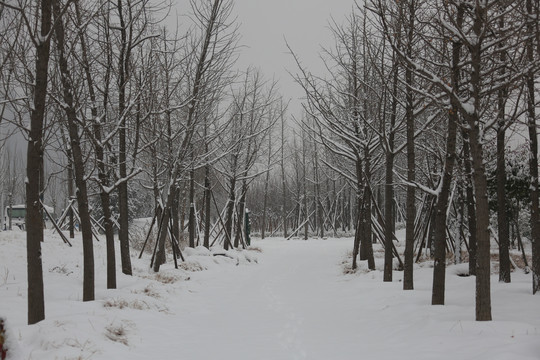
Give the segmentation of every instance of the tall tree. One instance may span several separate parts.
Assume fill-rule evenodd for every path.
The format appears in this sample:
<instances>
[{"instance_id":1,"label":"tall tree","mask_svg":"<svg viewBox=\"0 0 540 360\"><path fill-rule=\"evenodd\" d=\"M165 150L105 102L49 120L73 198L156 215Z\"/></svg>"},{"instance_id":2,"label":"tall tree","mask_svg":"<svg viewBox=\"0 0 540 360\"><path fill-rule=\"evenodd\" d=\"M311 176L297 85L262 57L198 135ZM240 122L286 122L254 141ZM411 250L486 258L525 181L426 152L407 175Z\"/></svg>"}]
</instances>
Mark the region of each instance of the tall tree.
<instances>
[{"instance_id":1,"label":"tall tree","mask_svg":"<svg viewBox=\"0 0 540 360\"><path fill-rule=\"evenodd\" d=\"M536 113L535 86L535 80L538 69L538 55L535 51L534 35L539 36L537 32L538 28L535 29L535 25L538 26L538 17L540 13L540 7L536 1L533 5L533 0L526 0L526 12L525 10L527 32L526 49L526 53L528 70L526 74L527 100L527 122L529 135L530 149L529 168L531 180L530 189L531 207L530 216L532 243L532 270L533 276L532 285L533 295L540 291L540 221L538 163L538 138ZM540 44L536 44L537 48L540 53Z\"/></svg>"},{"instance_id":2,"label":"tall tree","mask_svg":"<svg viewBox=\"0 0 540 360\"><path fill-rule=\"evenodd\" d=\"M506 182L505 139L507 123L505 118L508 95L507 85L498 90L497 99L497 113L498 121L496 132L497 159L496 164L497 192L497 223L499 243L499 281L508 283L511 281L510 272L509 243L509 224L506 195ZM502 41L499 46L501 67L500 72L500 77L504 78L506 74L506 62L507 54L504 48L506 42ZM498 24L498 31L503 32L498 36L504 40L505 17L504 12L507 9L503 1L499 6L501 14Z\"/></svg>"},{"instance_id":3,"label":"tall tree","mask_svg":"<svg viewBox=\"0 0 540 360\"><path fill-rule=\"evenodd\" d=\"M415 144L414 140L415 130L413 86L413 71L406 65L405 75L406 89L406 107L405 111L406 123L407 153L407 182L408 182L406 198L406 232L404 260L404 269L403 290L412 290L414 287L413 274L414 252L415 231L416 209L415 205L416 195L415 187L412 185L416 180ZM416 7L416 0L410 0L406 3L408 8L407 10L408 20L406 27L407 38L405 48L406 54L408 58L412 58L415 27Z\"/></svg>"},{"instance_id":4,"label":"tall tree","mask_svg":"<svg viewBox=\"0 0 540 360\"><path fill-rule=\"evenodd\" d=\"M445 301L445 285L446 251L447 212L456 154L456 147L457 129L459 118L459 105L455 99L451 99L448 119L448 126L446 134L446 146L444 164L442 177L440 181L440 191L438 195L435 210L435 234L434 241L435 245L434 262L434 268L432 294L432 305L444 305ZM452 42L451 84L454 92L459 93L461 49L462 43L458 38ZM464 13L465 9L463 3L457 7L453 21L458 31L462 29Z\"/></svg>"},{"instance_id":5,"label":"tall tree","mask_svg":"<svg viewBox=\"0 0 540 360\"><path fill-rule=\"evenodd\" d=\"M85 164L81 147L80 129L78 125L73 90L71 83L72 77L69 70L65 47L66 43L64 23L63 22L60 4L56 0L53 5L53 9L55 25L55 35L63 94L64 108L66 115L68 132L70 141L70 147L73 158L73 165L75 176L75 181L77 189L76 194L82 233L84 266L83 267L83 301L91 301L95 299L93 242L92 225L90 219L86 179L86 175L84 169Z\"/></svg>"},{"instance_id":6,"label":"tall tree","mask_svg":"<svg viewBox=\"0 0 540 360\"><path fill-rule=\"evenodd\" d=\"M30 115L30 128L27 149L26 213L27 246L28 305L28 324L35 324L45 318L41 244L43 240L43 225L40 201L40 175L40 166L44 152L43 145L43 127L46 109L45 108L47 93L48 76L50 52L50 43L52 32L52 7L55 0L40 0L39 5L39 12L36 16L40 25L39 33L34 35L33 42L36 50L35 65L35 84L33 92L33 105ZM19 9L24 16L24 9Z\"/></svg>"}]
</instances>

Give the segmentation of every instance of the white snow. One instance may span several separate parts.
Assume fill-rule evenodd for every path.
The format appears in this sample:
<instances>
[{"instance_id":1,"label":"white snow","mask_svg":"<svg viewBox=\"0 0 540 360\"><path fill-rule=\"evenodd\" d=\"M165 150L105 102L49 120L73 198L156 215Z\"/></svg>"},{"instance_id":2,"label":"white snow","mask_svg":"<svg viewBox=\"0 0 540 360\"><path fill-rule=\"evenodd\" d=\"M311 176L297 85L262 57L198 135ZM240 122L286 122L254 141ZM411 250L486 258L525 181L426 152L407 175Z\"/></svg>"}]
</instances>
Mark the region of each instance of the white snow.
<instances>
[{"instance_id":1,"label":"white snow","mask_svg":"<svg viewBox=\"0 0 540 360\"><path fill-rule=\"evenodd\" d=\"M382 283L382 251L375 245L378 271L368 272L363 261L357 273L345 273L344 269L350 261L345 255L352 249L352 239L302 240L267 239L254 241L252 249L243 251L199 248L185 250L186 262L176 271L170 258L158 275L149 270L149 255L138 261L133 250L134 277L118 274L118 290L105 290L105 240L95 244L96 266L96 301L82 303L82 248L80 239L75 239L73 248L65 246L58 235L47 234L43 249L46 308L46 320L31 326L26 325L26 273L25 232L0 232L0 316L7 320L8 360L31 359L219 359L249 360L308 359L334 360L345 359L470 359L509 360L540 359L540 297L531 295L531 277L518 271L512 272L512 284L499 284L495 273L492 279L493 322L474 322L474 277L460 277L466 270L466 264L448 267L445 306L430 306L432 270L429 261L415 268L415 291L402 291L401 272L395 271L393 283Z\"/></svg>"}]
</instances>

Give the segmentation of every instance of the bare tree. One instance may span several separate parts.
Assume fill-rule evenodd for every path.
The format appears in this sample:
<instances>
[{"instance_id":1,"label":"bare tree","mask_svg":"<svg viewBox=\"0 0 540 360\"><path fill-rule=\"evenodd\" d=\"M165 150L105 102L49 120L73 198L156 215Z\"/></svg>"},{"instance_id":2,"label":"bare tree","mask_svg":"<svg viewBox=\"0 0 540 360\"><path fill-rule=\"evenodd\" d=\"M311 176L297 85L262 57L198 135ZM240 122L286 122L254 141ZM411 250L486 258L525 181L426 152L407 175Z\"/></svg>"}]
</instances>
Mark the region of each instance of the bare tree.
<instances>
[{"instance_id":1,"label":"bare tree","mask_svg":"<svg viewBox=\"0 0 540 360\"><path fill-rule=\"evenodd\" d=\"M216 0L202 8L197 7L195 2L191 3L198 15L202 29L202 39L195 53L197 58L194 64L195 68L193 74L192 86L189 91L187 109L187 114L181 141L173 158L173 162L167 186L166 197L161 223L168 224L170 217L170 210L173 206L175 189L182 171L186 169L186 165L191 155L190 150L195 132L203 120L195 115L205 91L210 91L211 83L218 86L212 91L217 91L225 85L219 81L228 70L232 61L236 47L237 37L236 31L229 19L232 8L232 2ZM157 259L164 259L166 229L162 229L158 234L158 248ZM154 265L154 271L158 271L162 261L155 260Z\"/></svg>"},{"instance_id":2,"label":"bare tree","mask_svg":"<svg viewBox=\"0 0 540 360\"><path fill-rule=\"evenodd\" d=\"M533 295L540 291L540 220L538 166L538 142L537 121L535 93L535 79L538 72L538 55L540 52L540 44L534 42L534 35L538 36L538 17L540 13L540 7L537 2L530 0L526 0L526 9L525 13L526 19L527 36L526 45L526 56L528 68L526 75L527 99L527 122L529 135L530 147L529 169L531 178L530 194L531 200L531 219L532 253ZM535 45L537 48L535 53Z\"/></svg>"},{"instance_id":3,"label":"bare tree","mask_svg":"<svg viewBox=\"0 0 540 360\"><path fill-rule=\"evenodd\" d=\"M65 47L66 37L64 25L64 21L62 18L62 10L57 0L53 4L53 10L55 25L55 38L58 55L58 60L60 71L61 82L63 90L63 100L65 104L64 108L66 115L70 144L71 153L73 157L73 165L77 189L76 193L83 240L83 256L84 260L83 269L83 301L90 301L95 300L94 270L93 237L89 211L87 188L85 176L83 153L81 146L80 130L78 125L72 85L72 77L69 70Z\"/></svg>"}]
</instances>

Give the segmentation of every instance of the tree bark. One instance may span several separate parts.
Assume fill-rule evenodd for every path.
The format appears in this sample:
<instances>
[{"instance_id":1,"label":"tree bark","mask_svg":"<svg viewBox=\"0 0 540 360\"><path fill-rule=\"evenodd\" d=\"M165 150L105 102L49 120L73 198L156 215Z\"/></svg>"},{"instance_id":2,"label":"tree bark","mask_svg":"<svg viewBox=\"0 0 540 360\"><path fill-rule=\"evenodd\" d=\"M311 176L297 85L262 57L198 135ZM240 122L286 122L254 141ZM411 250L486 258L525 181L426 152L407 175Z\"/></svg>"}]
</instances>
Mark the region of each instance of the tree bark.
<instances>
[{"instance_id":1,"label":"tree bark","mask_svg":"<svg viewBox=\"0 0 540 360\"><path fill-rule=\"evenodd\" d=\"M265 181L264 186L263 205L263 209L261 229L261 238L263 239L265 238L266 224L267 218L268 192L270 176L270 172L271 158L272 150L271 135L268 138L268 154L267 169Z\"/></svg>"},{"instance_id":2,"label":"tree bark","mask_svg":"<svg viewBox=\"0 0 540 360\"><path fill-rule=\"evenodd\" d=\"M527 114L530 148L529 168L531 180L530 190L531 206L531 213L530 217L532 244L532 290L534 295L540 291L540 220L538 166L538 136L536 128L537 124L536 120L535 105L535 73L531 68L526 76L528 97L527 108ZM526 6L528 18L527 25L529 37L526 43L527 59L530 67L532 67L535 61L534 50L534 45L532 35L534 30L535 20L537 26L538 8L535 14L532 0L526 0Z\"/></svg>"},{"instance_id":3,"label":"tree bark","mask_svg":"<svg viewBox=\"0 0 540 360\"><path fill-rule=\"evenodd\" d=\"M477 251L476 220L476 206L474 194L472 175L472 166L470 150L469 132L466 128L462 130L463 146L463 151L465 174L466 193L467 215L467 220L469 231L469 275L476 275Z\"/></svg>"},{"instance_id":4,"label":"tree bark","mask_svg":"<svg viewBox=\"0 0 540 360\"><path fill-rule=\"evenodd\" d=\"M93 126L95 141L96 139L95 153L98 172L98 176L101 188L100 191L100 197L103 213L106 240L107 258L107 288L112 289L116 288L116 266L114 236L114 228L112 218L112 213L110 207L110 195L105 188L109 186L109 177L105 165L105 159L103 146L101 145L102 135L102 128L101 124L98 120L97 99L94 87L94 81L91 74L85 35L82 28L82 21L79 6L79 1L74 1L77 19L77 24L79 28L79 37L81 42L82 64L88 86L89 95L92 102L91 112L94 124ZM73 228L73 214L70 210L70 236L72 236ZM71 188L70 197L74 195Z\"/></svg>"},{"instance_id":5,"label":"tree bark","mask_svg":"<svg viewBox=\"0 0 540 360\"><path fill-rule=\"evenodd\" d=\"M404 260L404 271L403 290L414 290L413 266L414 268L414 246L415 236L414 232L415 228L416 211L415 204L415 186L407 185L406 202L406 234ZM413 87L413 76L412 71L408 65L405 72L405 80L407 85L406 94L406 122L407 152L407 180L409 184L413 184L416 180L415 171L415 144L414 146L415 121L413 113L414 109L414 103L412 85ZM408 11L409 19L407 31L407 46L406 51L408 59L412 57L412 52L414 33L415 0L408 1L409 7Z\"/></svg>"},{"instance_id":6,"label":"tree bark","mask_svg":"<svg viewBox=\"0 0 540 360\"><path fill-rule=\"evenodd\" d=\"M49 33L51 29L51 15L53 0L40 0L40 6L41 14L40 39L37 39L36 52L36 58L35 85L33 95L33 108L30 115L30 129L27 147L26 216L27 242L27 268L28 290L28 324L34 324L44 319L45 315L41 244L43 240L43 223L41 218L40 195L40 180L39 166L43 152L43 128L48 78L48 69L50 53L50 40Z\"/></svg>"},{"instance_id":7,"label":"tree bark","mask_svg":"<svg viewBox=\"0 0 540 360\"><path fill-rule=\"evenodd\" d=\"M441 189L437 199L435 210L434 239L434 267L432 297L432 305L444 305L445 301L445 280L446 258L446 239L447 211L453 172L455 161L455 155L457 132L457 124L459 120L458 113L458 105L456 100L452 99L448 119L448 125L446 143L446 156L443 169ZM462 45L460 41L454 41L452 45L452 67L451 80L453 89L455 93L459 93L460 61L460 54ZM461 28L464 14L464 5L457 8L456 23L459 29Z\"/></svg>"},{"instance_id":8,"label":"tree bark","mask_svg":"<svg viewBox=\"0 0 540 360\"><path fill-rule=\"evenodd\" d=\"M118 67L118 81L119 85L118 94L118 113L121 120L121 125L118 132L119 140L119 150L118 154L119 168L119 177L124 180L118 186L119 226L120 224L119 234L122 272L127 275L132 275L129 240L129 233L128 229L129 225L128 212L129 214L128 199L127 166L126 127L127 127L127 120L126 91L129 73L130 57L130 48L123 11L123 4L122 0L117 0L118 17L120 22L121 44L122 48L120 53Z\"/></svg>"},{"instance_id":9,"label":"tree bark","mask_svg":"<svg viewBox=\"0 0 540 360\"><path fill-rule=\"evenodd\" d=\"M72 161L71 150L67 150L67 154L69 158L67 167L68 166L67 170L68 176L68 195L69 197L68 202L71 206L71 201L74 196L73 181L73 166ZM73 239L75 235L74 228L74 213L70 205L68 217L69 217L68 221L69 225L69 234L71 239Z\"/></svg>"},{"instance_id":10,"label":"tree bark","mask_svg":"<svg viewBox=\"0 0 540 360\"><path fill-rule=\"evenodd\" d=\"M392 99L392 111L390 115L390 122L387 137L388 142L385 157L385 242L385 254L383 280L385 282L392 282L393 258L393 246L392 246L394 231L394 193L393 182L394 148L395 125L397 114L397 98L398 76L397 62L394 60L393 79L392 90L393 94Z\"/></svg>"},{"instance_id":11,"label":"tree bark","mask_svg":"<svg viewBox=\"0 0 540 360\"><path fill-rule=\"evenodd\" d=\"M230 179L229 192L229 196L227 206L226 220L225 227L225 236L226 238L224 242L224 246L225 250L228 250L231 243L232 236L233 230L233 218L235 203L236 181L236 177L234 176Z\"/></svg>"},{"instance_id":12,"label":"tree bark","mask_svg":"<svg viewBox=\"0 0 540 360\"><path fill-rule=\"evenodd\" d=\"M283 225L283 234L284 238L288 238L288 234L287 211L287 194L285 168L285 158L284 154L285 140L285 121L282 117L281 126L281 167L282 197L282 201L281 214Z\"/></svg>"},{"instance_id":13,"label":"tree bark","mask_svg":"<svg viewBox=\"0 0 540 360\"><path fill-rule=\"evenodd\" d=\"M210 166L206 164L205 169L205 196L204 194L205 202L205 210L204 221L205 219L204 228L204 235L203 246L209 249L210 245L209 239L210 237L211 213L211 195L210 170Z\"/></svg>"},{"instance_id":14,"label":"tree bark","mask_svg":"<svg viewBox=\"0 0 540 360\"><path fill-rule=\"evenodd\" d=\"M195 185L194 175L194 171L193 167L190 171L189 186L190 186L189 191L189 221L188 225L189 239L189 247L194 248L195 246L196 219L195 212L195 190L194 183Z\"/></svg>"},{"instance_id":15,"label":"tree bark","mask_svg":"<svg viewBox=\"0 0 540 360\"><path fill-rule=\"evenodd\" d=\"M507 283L511 281L509 249L509 223L506 196L505 139L505 131L506 127L505 110L506 101L508 94L506 86L498 91L498 110L497 147L496 177L497 181L497 221L499 244L499 281ZM506 51L501 49L500 59L502 64L506 63ZM504 15L501 15L499 22L500 30L503 31L505 24ZM505 69L504 64L501 70L501 77L504 78ZM501 43L498 47L503 48L505 43ZM505 10L505 6L501 6L501 12Z\"/></svg>"},{"instance_id":16,"label":"tree bark","mask_svg":"<svg viewBox=\"0 0 540 360\"><path fill-rule=\"evenodd\" d=\"M364 176L364 204L364 229L363 229L365 245L366 256L368 263L368 269L375 270L375 263L373 249L373 243L372 238L373 234L372 229L372 221L371 217L372 213L372 192L370 180L371 178L371 157L369 153L369 147L366 145L364 155L365 153Z\"/></svg>"},{"instance_id":17,"label":"tree bark","mask_svg":"<svg viewBox=\"0 0 540 360\"><path fill-rule=\"evenodd\" d=\"M467 113L470 132L470 138L475 196L477 220L477 247L476 288L476 321L491 321L490 266L490 243L489 220L489 210L487 192L487 183L481 138L479 110L481 105L481 85L482 35L487 9L477 2L474 11L473 31L478 40L474 46L470 46L472 71L471 76L471 89L475 112L471 115Z\"/></svg>"},{"instance_id":18,"label":"tree bark","mask_svg":"<svg viewBox=\"0 0 540 360\"><path fill-rule=\"evenodd\" d=\"M53 7L55 22L55 31L57 47L59 58L59 64L61 79L63 90L63 99L66 105L64 108L67 116L68 129L73 159L73 164L75 176L75 181L77 189L76 194L82 235L83 247L83 301L91 301L95 299L94 280L94 264L93 241L92 227L90 219L87 190L85 178L84 161L82 150L80 144L80 138L76 112L67 59L65 55L65 36L63 22L61 18L61 11L58 2L54 2Z\"/></svg>"}]
</instances>

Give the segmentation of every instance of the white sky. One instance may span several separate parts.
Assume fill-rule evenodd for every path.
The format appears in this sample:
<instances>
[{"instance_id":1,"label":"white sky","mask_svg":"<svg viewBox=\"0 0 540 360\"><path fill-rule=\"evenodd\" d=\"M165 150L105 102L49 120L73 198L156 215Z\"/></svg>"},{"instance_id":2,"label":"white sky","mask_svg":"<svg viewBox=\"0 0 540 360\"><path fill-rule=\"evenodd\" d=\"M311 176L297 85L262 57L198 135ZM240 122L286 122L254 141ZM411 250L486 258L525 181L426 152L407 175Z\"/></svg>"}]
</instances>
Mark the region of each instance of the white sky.
<instances>
[{"instance_id":1,"label":"white sky","mask_svg":"<svg viewBox=\"0 0 540 360\"><path fill-rule=\"evenodd\" d=\"M320 72L322 67L318 58L318 53L321 45L331 45L331 38L328 26L329 20L333 17L339 23L344 16L352 10L354 0L235 0L235 6L234 13L238 16L237 21L241 24L240 31L242 36L240 44L245 46L241 51L238 66L242 69L250 65L258 67L267 78L274 77L279 80L280 93L287 99L292 98L293 100L289 109L291 114L297 114L300 108L299 102L294 100L304 95L301 90L290 77L287 71L296 72L296 66L285 44L285 39L301 59L303 64L315 72ZM186 14L187 0L176 0L176 9L179 15Z\"/></svg>"}]
</instances>

